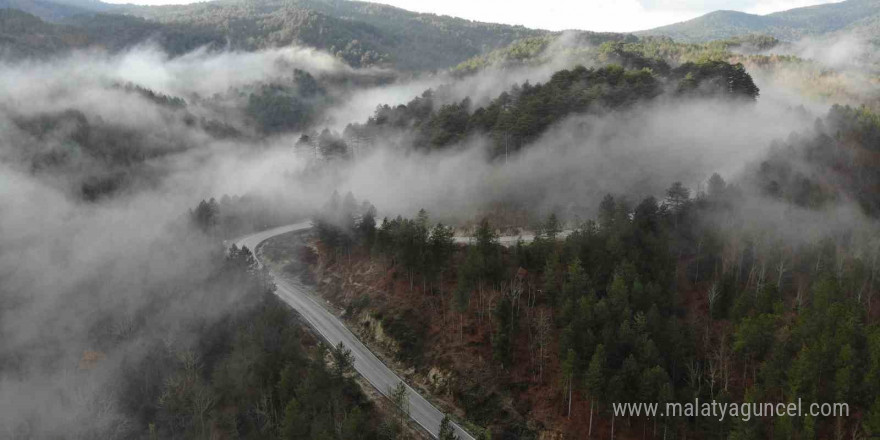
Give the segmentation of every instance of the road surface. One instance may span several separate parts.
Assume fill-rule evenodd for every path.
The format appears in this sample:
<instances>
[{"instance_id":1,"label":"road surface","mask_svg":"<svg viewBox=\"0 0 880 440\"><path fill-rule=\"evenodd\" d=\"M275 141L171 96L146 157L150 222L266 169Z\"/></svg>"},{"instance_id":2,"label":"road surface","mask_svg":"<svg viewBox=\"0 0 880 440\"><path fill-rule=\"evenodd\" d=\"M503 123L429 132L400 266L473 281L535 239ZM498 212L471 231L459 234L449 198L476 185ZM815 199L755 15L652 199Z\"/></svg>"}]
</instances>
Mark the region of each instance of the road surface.
<instances>
[{"instance_id":1,"label":"road surface","mask_svg":"<svg viewBox=\"0 0 880 440\"><path fill-rule=\"evenodd\" d=\"M520 240L524 243L529 243L535 240L536 237L534 233L527 232L516 236L508 235L509 236L502 235L497 237L499 245L506 247L511 247L516 245ZM472 244L476 243L475 237L469 236L455 236L452 241L458 244ZM573 230L564 230L559 233L556 238L562 240L574 232Z\"/></svg>"},{"instance_id":2,"label":"road surface","mask_svg":"<svg viewBox=\"0 0 880 440\"><path fill-rule=\"evenodd\" d=\"M321 304L310 288L298 282L287 280L275 273L270 272L277 287L275 293L303 317L331 346L335 346L341 342L350 350L354 358L354 368L382 394L388 396L391 390L401 382L400 378L379 359L346 327L342 321ZM407 385L410 417L433 436L437 437L444 414ZM260 263L256 250L261 243L275 236L294 231L307 231L312 227L311 222L304 222L263 231L235 240L236 246L249 248ZM452 424L460 440L475 440L457 425Z\"/></svg>"}]
</instances>

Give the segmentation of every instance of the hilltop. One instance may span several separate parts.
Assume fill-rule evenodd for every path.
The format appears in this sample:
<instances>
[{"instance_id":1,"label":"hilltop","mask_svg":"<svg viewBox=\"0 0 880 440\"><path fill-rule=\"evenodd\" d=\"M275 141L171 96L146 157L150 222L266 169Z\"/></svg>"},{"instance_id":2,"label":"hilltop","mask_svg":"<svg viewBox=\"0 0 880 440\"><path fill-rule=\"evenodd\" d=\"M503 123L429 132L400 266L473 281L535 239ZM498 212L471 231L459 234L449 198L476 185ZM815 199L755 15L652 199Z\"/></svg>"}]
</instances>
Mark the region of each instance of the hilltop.
<instances>
[{"instance_id":1,"label":"hilltop","mask_svg":"<svg viewBox=\"0 0 880 440\"><path fill-rule=\"evenodd\" d=\"M684 42L701 42L757 33L769 35L782 40L794 41L804 37L813 37L845 32L854 32L876 37L880 28L880 0L848 0L843 2L792 9L766 15L758 15L726 10L716 11L691 20L635 33L639 35L665 36Z\"/></svg>"}]
</instances>

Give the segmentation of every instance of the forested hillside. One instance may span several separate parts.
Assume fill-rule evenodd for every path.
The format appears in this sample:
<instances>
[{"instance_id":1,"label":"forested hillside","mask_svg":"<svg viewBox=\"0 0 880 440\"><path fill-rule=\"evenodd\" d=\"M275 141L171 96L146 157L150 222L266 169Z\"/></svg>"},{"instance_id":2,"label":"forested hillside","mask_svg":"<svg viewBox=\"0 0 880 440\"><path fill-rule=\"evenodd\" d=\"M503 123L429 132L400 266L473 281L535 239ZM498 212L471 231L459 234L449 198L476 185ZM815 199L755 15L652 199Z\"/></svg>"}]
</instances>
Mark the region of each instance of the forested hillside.
<instances>
[{"instance_id":1,"label":"forested hillside","mask_svg":"<svg viewBox=\"0 0 880 440\"><path fill-rule=\"evenodd\" d=\"M51 55L79 47L86 47L89 42L88 38L82 30L44 22L38 17L16 9L0 9L0 54L7 58L19 59L30 56L35 57Z\"/></svg>"},{"instance_id":2,"label":"forested hillside","mask_svg":"<svg viewBox=\"0 0 880 440\"><path fill-rule=\"evenodd\" d=\"M880 3L876 0L847 0L842 2L794 9L761 16L734 11L716 11L695 19L636 33L638 35L668 36L683 42L703 42L755 33L767 34L786 41L795 41L804 37L826 35L841 32L857 32L876 37L877 33L876 21L880 11Z\"/></svg>"},{"instance_id":3,"label":"forested hillside","mask_svg":"<svg viewBox=\"0 0 880 440\"><path fill-rule=\"evenodd\" d=\"M507 47L471 59L456 66L452 72L464 77L489 69L515 70L552 64L564 67L580 64L595 65L614 63L630 66L656 68L656 63L661 61L672 67L690 62L721 61L743 65L757 80L789 88L806 99L829 105L836 104L863 105L876 109L880 108L880 94L875 86L878 80L876 60L870 51L854 55L832 66L823 59L812 59L794 54L803 51L792 45L767 35L752 34L702 43L688 43L676 41L668 37L661 37L583 33L577 32L522 39Z\"/></svg>"},{"instance_id":4,"label":"forested hillside","mask_svg":"<svg viewBox=\"0 0 880 440\"><path fill-rule=\"evenodd\" d=\"M204 47L217 49L222 48L225 41L221 33L213 30L200 30L184 26L166 25L131 16L96 13L89 11L66 16L59 22L47 22L34 15L15 9L0 9L0 55L7 59L18 60L29 58L46 58L53 55L61 55L76 49L99 48L113 53L129 49L152 40L171 55L180 55Z\"/></svg>"},{"instance_id":5,"label":"forested hillside","mask_svg":"<svg viewBox=\"0 0 880 440\"><path fill-rule=\"evenodd\" d=\"M152 38L171 54L181 54L202 46L254 50L297 44L326 50L354 66L391 66L409 70L443 69L465 62L458 69L474 69L487 62L527 59L544 50L559 38L559 34L511 26L475 22L451 17L413 13L385 5L341 0L300 0L293 2L266 0L247 2L232 0L175 6L150 7L106 5L100 2L66 3L41 0L31 4L8 3L5 7L19 9L51 21L63 23L72 27L39 24L30 19L27 32L32 38L7 36L8 53L32 55L77 47L98 46L117 51ZM850 0L840 3L791 10L765 16L757 16L731 11L718 11L688 22L637 33L641 36L668 36L679 42L705 42L761 34L792 42L804 37L854 34L870 40L875 34L880 7L876 0ZM634 37L621 34L580 32L561 46L572 55L609 41L635 42ZM18 17L0 29L5 30L24 18ZM474 58L505 47L484 59ZM145 18L149 21L138 20L131 16Z\"/></svg>"},{"instance_id":6,"label":"forested hillside","mask_svg":"<svg viewBox=\"0 0 880 440\"><path fill-rule=\"evenodd\" d=\"M16 9L34 15L51 22L58 22L70 17L98 12L111 10L115 6L96 0L0 0L0 9Z\"/></svg>"},{"instance_id":7,"label":"forested hillside","mask_svg":"<svg viewBox=\"0 0 880 440\"><path fill-rule=\"evenodd\" d=\"M404 147L425 150L457 145L477 135L485 135L493 140L489 156L500 157L515 153L533 142L551 126L577 114L600 114L659 99L688 99L714 97L745 102L756 100L760 91L741 64L734 65L720 61L707 61L683 64L673 69L661 59L644 57L634 52L620 52L611 59L625 63L625 67L615 63L594 70L581 66L556 72L547 83L516 85L484 106L475 109L469 98L457 103L439 105L435 104L434 92L430 90L406 104L395 107L379 106L374 115L364 124L350 124L342 135L348 140L364 140L371 144L375 139L396 138L403 132L401 143Z\"/></svg>"},{"instance_id":8,"label":"forested hillside","mask_svg":"<svg viewBox=\"0 0 880 440\"><path fill-rule=\"evenodd\" d=\"M800 233L810 219L846 199L858 197L862 210L877 219L877 171L861 168L872 163L880 122L874 113L835 107L810 130L772 148L741 185L730 184L715 173L697 195L675 181L661 198L629 199L624 195L607 195L598 207L596 217L579 224L563 239L562 224L554 215L541 224L536 240L504 249L489 221L480 221L468 246L455 246L450 227L432 223L426 210L414 218L375 219L375 207L336 195L326 206L316 229L320 246L319 276L337 272L339 278L324 278L325 292L366 328L363 333L407 364L431 373L421 379L456 402L469 420L491 428L493 434L511 438L539 438L559 432L569 438L617 436L767 438L780 434L797 438L829 438L850 433L880 433L878 284L878 244L869 224L839 231ZM726 402L790 402L797 397L807 401L848 402L850 417L753 418L749 419L613 417L611 402L687 402L696 399ZM777 218L775 211L790 204L807 210ZM809 171L794 168L807 160ZM767 218L749 218L756 211Z\"/></svg>"},{"instance_id":9,"label":"forested hillside","mask_svg":"<svg viewBox=\"0 0 880 440\"><path fill-rule=\"evenodd\" d=\"M209 2L177 6L148 7L107 5L99 2L67 3L58 1L16 2L0 3L5 19L0 25L0 35L5 35L2 45L8 56L40 56L74 48L97 47L118 51L149 40L157 43L170 54L179 55L203 46L215 49L227 48L250 51L294 45L311 47L327 51L356 67L383 66L411 70L443 69L475 56L506 45L517 39L547 33L522 27L477 22L451 17L415 13L379 4L345 1L304 0L293 2L262 0L258 2L231 1ZM20 10L28 14L19 14L8 9ZM46 21L42 23L31 15Z\"/></svg>"},{"instance_id":10,"label":"forested hillside","mask_svg":"<svg viewBox=\"0 0 880 440\"><path fill-rule=\"evenodd\" d=\"M543 34L543 31L510 26L474 22L457 18L427 14L418 14L381 4L347 1L300 0L292 2L269 0L245 2L235 0L176 6L128 8L125 12L167 23L185 25L193 28L221 32L235 48L250 50L298 43L328 51L355 66L387 65L405 69L442 69L484 52L504 46L519 38Z\"/></svg>"}]
</instances>

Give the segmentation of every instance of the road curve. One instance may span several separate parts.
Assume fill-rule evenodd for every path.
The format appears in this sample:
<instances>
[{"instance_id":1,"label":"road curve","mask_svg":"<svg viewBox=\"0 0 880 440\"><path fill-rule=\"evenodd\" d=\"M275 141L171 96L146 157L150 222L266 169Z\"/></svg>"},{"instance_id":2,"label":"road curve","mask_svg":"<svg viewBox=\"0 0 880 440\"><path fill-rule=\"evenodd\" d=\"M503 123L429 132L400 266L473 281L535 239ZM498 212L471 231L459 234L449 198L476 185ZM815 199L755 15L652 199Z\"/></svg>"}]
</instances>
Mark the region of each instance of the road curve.
<instances>
[{"instance_id":1,"label":"road curve","mask_svg":"<svg viewBox=\"0 0 880 440\"><path fill-rule=\"evenodd\" d=\"M300 283L284 279L274 272L270 273L277 287L276 294L302 316L331 346L335 346L341 342L350 350L354 358L354 368L382 394L386 396L402 380L367 348L345 325L342 321L321 304L310 288ZM410 417L434 437L438 437L439 427L444 414L410 387L406 385L408 395ZM309 230L312 226L311 222L304 222L262 231L233 241L239 247L248 247L252 252L260 265L257 249L260 244L272 237L286 233ZM475 440L472 436L453 423L458 438L462 440Z\"/></svg>"}]
</instances>

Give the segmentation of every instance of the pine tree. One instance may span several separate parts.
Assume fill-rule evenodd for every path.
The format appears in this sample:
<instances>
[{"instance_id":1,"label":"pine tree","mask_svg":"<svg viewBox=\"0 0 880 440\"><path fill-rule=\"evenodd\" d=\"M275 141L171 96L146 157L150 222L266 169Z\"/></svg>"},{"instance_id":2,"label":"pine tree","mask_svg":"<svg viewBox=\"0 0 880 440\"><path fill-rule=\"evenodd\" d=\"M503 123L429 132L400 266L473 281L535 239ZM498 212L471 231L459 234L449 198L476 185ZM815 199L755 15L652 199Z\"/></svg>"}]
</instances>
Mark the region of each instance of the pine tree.
<instances>
[{"instance_id":1,"label":"pine tree","mask_svg":"<svg viewBox=\"0 0 880 440\"><path fill-rule=\"evenodd\" d=\"M501 277L503 268L497 234L491 227L487 219L483 219L475 232L475 246L482 260L481 272L479 278L479 282L495 282Z\"/></svg>"},{"instance_id":2,"label":"pine tree","mask_svg":"<svg viewBox=\"0 0 880 440\"><path fill-rule=\"evenodd\" d=\"M376 208L370 203L365 201L362 205L361 210L361 218L357 225L357 231L360 242L367 250L371 250L374 244L377 231L376 224Z\"/></svg>"},{"instance_id":3,"label":"pine tree","mask_svg":"<svg viewBox=\"0 0 880 440\"><path fill-rule=\"evenodd\" d=\"M548 239L552 241L556 239L560 232L560 225L557 217L555 213L551 213L546 221L543 226L543 235Z\"/></svg>"},{"instance_id":4,"label":"pine tree","mask_svg":"<svg viewBox=\"0 0 880 440\"><path fill-rule=\"evenodd\" d=\"M449 414L445 414L441 422L439 430L438 440L457 440L458 438L455 434L454 428L448 415Z\"/></svg>"},{"instance_id":5,"label":"pine tree","mask_svg":"<svg viewBox=\"0 0 880 440\"><path fill-rule=\"evenodd\" d=\"M563 288L563 299L568 300L577 301L579 298L587 293L588 283L587 276L584 271L579 257L575 257L575 258L568 267L566 279Z\"/></svg>"},{"instance_id":6,"label":"pine tree","mask_svg":"<svg viewBox=\"0 0 880 440\"><path fill-rule=\"evenodd\" d=\"M717 199L721 197L726 189L726 184L724 180L718 173L714 173L710 178L708 182L708 194L710 198Z\"/></svg>"},{"instance_id":7,"label":"pine tree","mask_svg":"<svg viewBox=\"0 0 880 440\"><path fill-rule=\"evenodd\" d=\"M608 193L603 199L600 204L598 218L599 226L604 229L610 229L614 224L616 213L616 206L614 197Z\"/></svg>"},{"instance_id":8,"label":"pine tree","mask_svg":"<svg viewBox=\"0 0 880 440\"><path fill-rule=\"evenodd\" d=\"M338 345L331 350L331 354L333 362L333 373L336 379L342 381L354 371L354 357L349 349L348 350L340 340Z\"/></svg>"},{"instance_id":9,"label":"pine tree","mask_svg":"<svg viewBox=\"0 0 880 440\"><path fill-rule=\"evenodd\" d=\"M604 345L599 344L596 348L594 353L590 361L586 377L586 385L591 397L590 414L590 422L588 434L588 438L591 438L594 406L602 398L605 385L606 355Z\"/></svg>"},{"instance_id":10,"label":"pine tree","mask_svg":"<svg viewBox=\"0 0 880 440\"><path fill-rule=\"evenodd\" d=\"M690 190L684 186L681 182L677 181L666 191L667 195L667 201L676 211L680 210L688 201L690 197Z\"/></svg>"},{"instance_id":11,"label":"pine tree","mask_svg":"<svg viewBox=\"0 0 880 440\"><path fill-rule=\"evenodd\" d=\"M443 271L449 266L451 257L455 250L454 233L453 228L444 226L442 223L439 223L431 230L429 238L430 258L434 271L438 273Z\"/></svg>"},{"instance_id":12,"label":"pine tree","mask_svg":"<svg viewBox=\"0 0 880 440\"><path fill-rule=\"evenodd\" d=\"M409 397L406 385L401 381L389 390L389 397L395 409L397 416L397 424L401 427L405 426L406 420L410 415Z\"/></svg>"}]
</instances>

